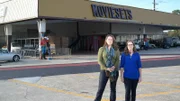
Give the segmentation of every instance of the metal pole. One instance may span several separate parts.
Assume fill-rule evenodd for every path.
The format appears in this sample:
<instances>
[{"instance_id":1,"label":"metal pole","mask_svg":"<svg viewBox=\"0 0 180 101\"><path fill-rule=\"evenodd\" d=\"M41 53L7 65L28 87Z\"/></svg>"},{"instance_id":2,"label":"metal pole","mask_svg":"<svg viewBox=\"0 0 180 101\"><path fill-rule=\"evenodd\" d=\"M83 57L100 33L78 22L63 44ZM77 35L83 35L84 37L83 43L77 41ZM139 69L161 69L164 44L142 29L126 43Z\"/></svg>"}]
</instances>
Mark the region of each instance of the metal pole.
<instances>
[{"instance_id":1,"label":"metal pole","mask_svg":"<svg viewBox=\"0 0 180 101\"><path fill-rule=\"evenodd\" d=\"M154 3L154 10L155 12L156 1L154 0L153 5Z\"/></svg>"}]
</instances>

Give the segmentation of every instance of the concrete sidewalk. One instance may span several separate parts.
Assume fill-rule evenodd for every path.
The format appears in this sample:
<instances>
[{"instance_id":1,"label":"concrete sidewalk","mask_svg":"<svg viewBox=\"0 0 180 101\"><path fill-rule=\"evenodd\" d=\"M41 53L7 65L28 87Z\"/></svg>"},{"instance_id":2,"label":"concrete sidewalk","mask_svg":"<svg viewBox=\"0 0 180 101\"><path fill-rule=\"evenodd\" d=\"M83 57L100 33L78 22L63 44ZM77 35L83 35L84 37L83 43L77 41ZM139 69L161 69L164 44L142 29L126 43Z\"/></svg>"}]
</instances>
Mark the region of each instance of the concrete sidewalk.
<instances>
[{"instance_id":1,"label":"concrete sidewalk","mask_svg":"<svg viewBox=\"0 0 180 101\"><path fill-rule=\"evenodd\" d=\"M5 68L18 67L31 66L35 66L50 65L65 64L81 63L96 62L97 62L97 55L73 55L71 56L63 56L55 57L54 59L50 60L41 60L37 58L29 59L23 59L18 62L1 62L1 64L0 68ZM166 56L159 55L159 56L157 55L153 56L155 55L151 56L151 55L149 56L141 56L141 58L142 60L147 59L154 59L158 60L156 59L167 58L172 58L179 57L180 59L180 55L164 55Z\"/></svg>"},{"instance_id":2,"label":"concrete sidewalk","mask_svg":"<svg viewBox=\"0 0 180 101\"><path fill-rule=\"evenodd\" d=\"M31 66L36 66L49 65L64 64L81 63L93 62L97 62L97 54L93 55L91 54L87 55L73 55L55 56L51 59L53 60L41 60L37 58L33 57L34 58L30 57L32 58L23 59L18 62L0 62L1 65L0 68L18 67ZM144 59L154 59L155 57L156 61L158 58L180 57L180 47L176 47L178 48L162 49L163 48L152 49L147 50L149 51L142 50L138 51L141 56L142 61Z\"/></svg>"},{"instance_id":3,"label":"concrete sidewalk","mask_svg":"<svg viewBox=\"0 0 180 101\"><path fill-rule=\"evenodd\" d=\"M146 51L147 50L141 50L138 52L142 55L180 55L180 47L175 47L168 49L158 48L154 49L150 49Z\"/></svg>"}]
</instances>

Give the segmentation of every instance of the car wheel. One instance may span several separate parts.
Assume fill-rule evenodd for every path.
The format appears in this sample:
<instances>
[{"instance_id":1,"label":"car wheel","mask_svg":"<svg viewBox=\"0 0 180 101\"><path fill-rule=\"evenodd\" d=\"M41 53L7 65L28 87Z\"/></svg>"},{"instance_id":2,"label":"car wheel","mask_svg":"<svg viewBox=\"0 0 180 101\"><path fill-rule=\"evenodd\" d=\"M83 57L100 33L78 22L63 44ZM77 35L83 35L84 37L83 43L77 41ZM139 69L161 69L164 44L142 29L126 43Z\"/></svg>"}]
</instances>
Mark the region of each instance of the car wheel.
<instances>
[{"instance_id":1,"label":"car wheel","mask_svg":"<svg viewBox=\"0 0 180 101\"><path fill-rule=\"evenodd\" d=\"M20 59L20 57L16 55L13 57L13 61L16 62L18 62Z\"/></svg>"}]
</instances>

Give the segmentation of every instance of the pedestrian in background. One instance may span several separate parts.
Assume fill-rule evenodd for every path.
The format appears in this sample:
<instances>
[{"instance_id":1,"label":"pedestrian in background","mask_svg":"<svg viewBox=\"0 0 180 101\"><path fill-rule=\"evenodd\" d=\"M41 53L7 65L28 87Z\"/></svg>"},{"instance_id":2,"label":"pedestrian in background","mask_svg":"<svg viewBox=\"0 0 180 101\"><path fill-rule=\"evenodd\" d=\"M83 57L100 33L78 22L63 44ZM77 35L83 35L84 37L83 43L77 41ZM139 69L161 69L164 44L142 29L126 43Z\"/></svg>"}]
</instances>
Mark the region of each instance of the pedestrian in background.
<instances>
[{"instance_id":1,"label":"pedestrian in background","mask_svg":"<svg viewBox=\"0 0 180 101\"><path fill-rule=\"evenodd\" d=\"M42 56L41 54L41 59L46 59L46 45L47 43L45 38L43 37L42 36L41 43L41 52Z\"/></svg>"},{"instance_id":2,"label":"pedestrian in background","mask_svg":"<svg viewBox=\"0 0 180 101\"><path fill-rule=\"evenodd\" d=\"M51 52L50 47L49 38L47 37L45 37L46 41L46 47L47 45L46 50L46 52L48 56L51 56Z\"/></svg>"}]
</instances>

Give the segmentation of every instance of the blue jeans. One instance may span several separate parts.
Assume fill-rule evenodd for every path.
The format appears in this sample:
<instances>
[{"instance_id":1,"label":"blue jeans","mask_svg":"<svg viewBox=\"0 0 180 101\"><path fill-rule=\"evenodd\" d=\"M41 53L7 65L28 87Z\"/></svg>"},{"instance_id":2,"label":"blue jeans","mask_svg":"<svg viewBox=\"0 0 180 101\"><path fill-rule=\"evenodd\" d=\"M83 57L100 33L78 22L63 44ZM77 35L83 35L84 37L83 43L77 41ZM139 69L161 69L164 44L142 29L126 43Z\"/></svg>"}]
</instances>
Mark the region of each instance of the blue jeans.
<instances>
[{"instance_id":1,"label":"blue jeans","mask_svg":"<svg viewBox=\"0 0 180 101\"><path fill-rule=\"evenodd\" d=\"M96 97L94 101L101 101L104 90L108 81L109 77L107 77L105 72L106 71L102 70L100 72L99 80L99 84L98 91L96 95ZM116 101L116 86L117 80L119 76L119 72L117 70L117 76L116 76L114 81L112 82L110 82L110 90L111 88L110 97L110 101Z\"/></svg>"},{"instance_id":2,"label":"blue jeans","mask_svg":"<svg viewBox=\"0 0 180 101\"><path fill-rule=\"evenodd\" d=\"M46 52L46 46L41 46L42 55L43 54L47 53Z\"/></svg>"},{"instance_id":3,"label":"blue jeans","mask_svg":"<svg viewBox=\"0 0 180 101\"><path fill-rule=\"evenodd\" d=\"M41 60L42 58L46 59L46 46L41 46L41 49L42 53Z\"/></svg>"}]
</instances>

